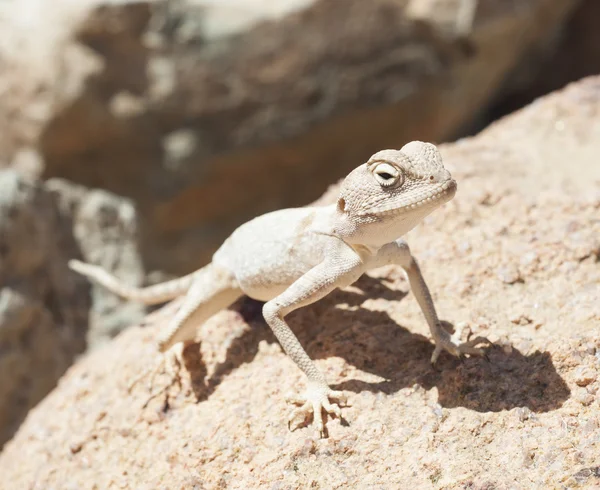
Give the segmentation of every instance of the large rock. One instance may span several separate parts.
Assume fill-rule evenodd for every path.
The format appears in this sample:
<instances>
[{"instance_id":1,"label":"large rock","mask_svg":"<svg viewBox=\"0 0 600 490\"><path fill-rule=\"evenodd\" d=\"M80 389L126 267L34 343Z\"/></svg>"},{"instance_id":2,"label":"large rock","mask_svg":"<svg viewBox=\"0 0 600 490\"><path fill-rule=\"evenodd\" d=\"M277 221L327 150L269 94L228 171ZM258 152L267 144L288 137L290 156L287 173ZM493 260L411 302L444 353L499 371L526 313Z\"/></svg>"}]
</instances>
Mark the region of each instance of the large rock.
<instances>
[{"instance_id":1,"label":"large rock","mask_svg":"<svg viewBox=\"0 0 600 490\"><path fill-rule=\"evenodd\" d=\"M125 282L134 286L142 286L146 279L139 251L138 218L135 208L130 201L100 189L89 189L61 179L52 179L46 182L45 187L51 191L63 215L70 217L73 227L71 231L79 249L77 256L88 262L97 264L117 275ZM77 286L85 291L91 289L92 302L86 339L88 348L94 348L111 339L127 326L142 319L146 310L143 305L122 300L105 289L89 282L86 278L76 274Z\"/></svg>"},{"instance_id":2,"label":"large rock","mask_svg":"<svg viewBox=\"0 0 600 490\"><path fill-rule=\"evenodd\" d=\"M143 219L141 230L145 267L183 273L203 264L234 226L269 209L305 203L319 196L327 185L380 147L396 147L411 139L444 140L477 117L524 54L542 44L562 25L577 0L531 0L527 2L435 0L323 0L215 2L196 0L124 1L16 0L3 2L3 25L0 31L0 67L4 76L0 99L0 157L20 164L38 143L46 175L63 177L94 188L100 187L133 199Z\"/></svg>"},{"instance_id":3,"label":"large rock","mask_svg":"<svg viewBox=\"0 0 600 490\"><path fill-rule=\"evenodd\" d=\"M0 475L15 488L358 488L592 488L600 483L599 401L600 377L600 183L600 79L592 77L539 101L478 135L441 148L446 163L459 182L458 196L411 232L409 240L422 265L442 317L451 323L467 322L475 335L486 335L497 343L488 351L489 359L469 358L462 363L448 355L441 356L439 373L428 365L432 349L425 323L398 267L383 268L291 316L292 326L335 388L351 391L352 407L344 409L349 425L329 420L329 439L319 440L311 428L288 432L285 421L288 409L282 398L285 391L303 389L304 381L296 366L284 355L260 316L258 304L242 299L233 310L221 312L199 329L200 344L185 349L180 386L160 374L154 381L155 398L151 399L144 382L127 394L127 383L159 359L152 340L167 319L158 311L146 329L129 328L108 347L92 353L72 367L57 389L36 407L0 457ZM336 189L332 189L322 201L332 200Z\"/></svg>"},{"instance_id":4,"label":"large rock","mask_svg":"<svg viewBox=\"0 0 600 490\"><path fill-rule=\"evenodd\" d=\"M85 290L81 290L67 267L68 255L77 253L77 245L73 239L70 220L60 213L51 194L38 183L30 182L18 175L15 170L0 170L0 445L10 437L29 409L53 388L56 382L77 355L84 350L89 300Z\"/></svg>"},{"instance_id":5,"label":"large rock","mask_svg":"<svg viewBox=\"0 0 600 490\"><path fill-rule=\"evenodd\" d=\"M135 214L131 203L102 191L92 191L58 180L43 183L28 179L11 169L2 169L0 173L0 445L10 437L30 408L45 396L76 357L86 349L101 344L114 336L125 326L142 318L143 310L139 305L123 304L105 291L94 288L93 307L90 314L90 284L67 268L67 261L75 256L97 262L123 276L132 284L140 284L143 276L135 234Z\"/></svg>"}]
</instances>

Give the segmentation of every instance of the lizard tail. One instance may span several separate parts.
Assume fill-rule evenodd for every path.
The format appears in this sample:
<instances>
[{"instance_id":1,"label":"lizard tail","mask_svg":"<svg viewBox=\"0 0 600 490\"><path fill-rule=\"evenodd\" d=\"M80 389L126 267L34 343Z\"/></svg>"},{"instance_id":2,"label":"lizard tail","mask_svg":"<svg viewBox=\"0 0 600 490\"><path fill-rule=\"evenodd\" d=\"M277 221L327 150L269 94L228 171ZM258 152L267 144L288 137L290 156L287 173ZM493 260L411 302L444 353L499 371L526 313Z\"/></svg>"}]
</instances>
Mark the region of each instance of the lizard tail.
<instances>
[{"instance_id":1,"label":"lizard tail","mask_svg":"<svg viewBox=\"0 0 600 490\"><path fill-rule=\"evenodd\" d=\"M193 281L195 273L190 274L173 280L143 288L138 288L129 286L122 283L115 277L100 267L82 262L77 260L70 260L68 264L71 269L101 285L113 293L121 297L149 305L159 304L173 299L185 293L190 287Z\"/></svg>"}]
</instances>

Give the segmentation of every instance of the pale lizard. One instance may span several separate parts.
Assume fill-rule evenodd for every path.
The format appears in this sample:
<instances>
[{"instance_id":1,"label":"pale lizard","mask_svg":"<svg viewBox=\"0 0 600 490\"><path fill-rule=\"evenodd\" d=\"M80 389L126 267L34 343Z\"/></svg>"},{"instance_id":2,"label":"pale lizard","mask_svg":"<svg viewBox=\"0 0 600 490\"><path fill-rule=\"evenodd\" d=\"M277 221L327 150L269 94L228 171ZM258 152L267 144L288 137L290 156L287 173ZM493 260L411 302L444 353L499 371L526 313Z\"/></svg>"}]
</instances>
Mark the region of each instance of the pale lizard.
<instances>
[{"instance_id":1,"label":"pale lizard","mask_svg":"<svg viewBox=\"0 0 600 490\"><path fill-rule=\"evenodd\" d=\"M367 270L390 264L397 264L405 270L411 287L429 326L435 345L431 360L434 364L443 349L455 355L484 353L477 345L487 339L479 338L461 344L455 336L451 336L440 324L427 286L406 242L399 238L417 225L424 217L454 197L458 185L443 165L440 153L433 144L414 141L397 150L379 151L349 174L342 182L337 202L331 205L278 210L258 217L238 227L215 253L210 264L182 278L140 289L128 287L101 268L74 260L70 262L71 268L97 282L120 296L150 304L162 303L185 293L184 301L158 340L158 348L163 353L177 343L193 341L199 324L244 295L264 302L263 315L284 350L307 376L307 388L303 396L291 401L302 406L291 412L288 425L298 416L312 416L320 434L325 435L322 409L341 418L340 406L330 400L346 401L343 392L331 390L322 374L304 350L285 320L287 314L320 299L334 290L352 284Z\"/></svg>"}]
</instances>

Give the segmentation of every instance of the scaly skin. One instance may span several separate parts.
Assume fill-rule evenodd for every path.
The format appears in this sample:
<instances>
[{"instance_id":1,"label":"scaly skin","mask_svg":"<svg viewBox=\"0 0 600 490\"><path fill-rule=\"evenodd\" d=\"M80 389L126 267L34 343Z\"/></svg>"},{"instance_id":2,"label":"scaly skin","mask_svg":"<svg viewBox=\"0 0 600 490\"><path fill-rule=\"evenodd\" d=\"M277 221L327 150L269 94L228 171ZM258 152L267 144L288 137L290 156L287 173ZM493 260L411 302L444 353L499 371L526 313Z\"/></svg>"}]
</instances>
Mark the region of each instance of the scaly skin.
<instances>
[{"instance_id":1,"label":"scaly skin","mask_svg":"<svg viewBox=\"0 0 600 490\"><path fill-rule=\"evenodd\" d=\"M412 290L423 312L436 346L431 361L435 362L443 349L455 355L484 353L476 345L488 340L480 338L461 344L441 327L431 296L419 268L406 243L399 238L413 228L425 217L455 196L457 185L443 165L440 153L434 145L415 141L407 144L400 150L384 150L375 154L364 164L359 166L344 179L337 202L330 206L287 209L266 214L242 225L225 241L207 266L183 278L143 289L129 288L98 267L71 260L71 267L123 297L152 304L186 293L182 305L158 340L158 347L163 352L180 342L193 341L198 325L220 310L227 307L243 294L265 302L262 314L285 351L307 376L307 389L303 395L290 401L301 405L292 412L289 422L312 415L320 436L326 435L322 411L340 417L342 411L331 399L345 400L343 393L331 390L322 374L307 354L285 320L286 315L325 296L335 289L351 285L366 271L388 264L397 264L405 270Z\"/></svg>"}]
</instances>

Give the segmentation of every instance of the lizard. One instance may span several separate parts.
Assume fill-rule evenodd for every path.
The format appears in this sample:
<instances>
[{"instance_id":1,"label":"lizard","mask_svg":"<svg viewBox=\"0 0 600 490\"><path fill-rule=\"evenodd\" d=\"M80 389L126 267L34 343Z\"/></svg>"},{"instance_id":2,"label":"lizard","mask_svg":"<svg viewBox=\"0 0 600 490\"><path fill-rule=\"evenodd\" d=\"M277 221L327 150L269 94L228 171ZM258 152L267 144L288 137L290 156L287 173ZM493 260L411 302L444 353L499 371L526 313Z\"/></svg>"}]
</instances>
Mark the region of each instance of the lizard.
<instances>
[{"instance_id":1,"label":"lizard","mask_svg":"<svg viewBox=\"0 0 600 490\"><path fill-rule=\"evenodd\" d=\"M181 305L157 340L158 350L164 353L176 344L194 342L197 326L244 295L265 302L261 313L284 350L306 376L307 382L305 393L288 400L298 405L289 415L288 428L300 415L305 420L312 418L321 437L325 437L323 412L342 418L341 409L347 402L346 394L331 389L323 375L305 351L285 319L290 312L315 302L337 289L349 286L368 270L391 264L399 265L405 272L411 289L428 324L435 346L431 359L433 365L444 350L456 356L485 354L478 344L488 340L481 337L461 343L456 333L452 336L439 321L431 295L416 260L403 236L436 209L453 198L457 190L457 183L445 168L438 148L432 143L411 141L398 150L380 150L348 174L341 184L337 201L330 205L282 209L259 216L241 225L225 240L208 265L180 278L143 288L129 287L100 267L75 260L68 262L71 268L122 297L155 305L185 295Z\"/></svg>"}]
</instances>

